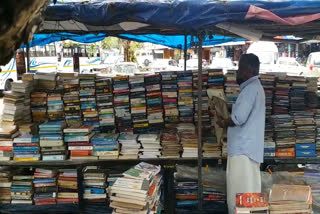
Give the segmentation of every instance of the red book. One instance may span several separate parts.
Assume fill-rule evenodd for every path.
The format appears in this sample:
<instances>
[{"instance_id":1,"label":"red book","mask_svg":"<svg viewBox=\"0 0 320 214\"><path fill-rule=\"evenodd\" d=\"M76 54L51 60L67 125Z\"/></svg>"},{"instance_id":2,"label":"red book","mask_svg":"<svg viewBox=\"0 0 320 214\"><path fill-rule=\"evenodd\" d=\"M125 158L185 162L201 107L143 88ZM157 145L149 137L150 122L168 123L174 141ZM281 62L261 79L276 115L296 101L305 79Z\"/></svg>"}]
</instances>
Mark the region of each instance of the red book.
<instances>
[{"instance_id":1,"label":"red book","mask_svg":"<svg viewBox=\"0 0 320 214\"><path fill-rule=\"evenodd\" d=\"M161 96L161 92L155 92L151 93L147 93L147 97L152 96Z\"/></svg>"},{"instance_id":2,"label":"red book","mask_svg":"<svg viewBox=\"0 0 320 214\"><path fill-rule=\"evenodd\" d=\"M68 198L66 199L58 199L60 198L56 199L57 203L64 203L62 204L69 203L78 204L79 202L79 200L77 199Z\"/></svg>"},{"instance_id":3,"label":"red book","mask_svg":"<svg viewBox=\"0 0 320 214\"><path fill-rule=\"evenodd\" d=\"M77 177L65 177L59 176L58 180L61 181L75 181L76 182L77 181Z\"/></svg>"},{"instance_id":4,"label":"red book","mask_svg":"<svg viewBox=\"0 0 320 214\"><path fill-rule=\"evenodd\" d=\"M268 194L266 193L240 193L236 194L236 210L239 211L251 211L268 210Z\"/></svg>"},{"instance_id":5,"label":"red book","mask_svg":"<svg viewBox=\"0 0 320 214\"><path fill-rule=\"evenodd\" d=\"M0 146L0 151L13 151L13 146Z\"/></svg>"},{"instance_id":6,"label":"red book","mask_svg":"<svg viewBox=\"0 0 320 214\"><path fill-rule=\"evenodd\" d=\"M87 142L84 143L80 142L68 142L68 146L92 146L92 144Z\"/></svg>"},{"instance_id":7,"label":"red book","mask_svg":"<svg viewBox=\"0 0 320 214\"><path fill-rule=\"evenodd\" d=\"M71 156L84 156L82 157L87 156L91 156L93 155L93 151L91 150L72 150L71 152Z\"/></svg>"}]
</instances>

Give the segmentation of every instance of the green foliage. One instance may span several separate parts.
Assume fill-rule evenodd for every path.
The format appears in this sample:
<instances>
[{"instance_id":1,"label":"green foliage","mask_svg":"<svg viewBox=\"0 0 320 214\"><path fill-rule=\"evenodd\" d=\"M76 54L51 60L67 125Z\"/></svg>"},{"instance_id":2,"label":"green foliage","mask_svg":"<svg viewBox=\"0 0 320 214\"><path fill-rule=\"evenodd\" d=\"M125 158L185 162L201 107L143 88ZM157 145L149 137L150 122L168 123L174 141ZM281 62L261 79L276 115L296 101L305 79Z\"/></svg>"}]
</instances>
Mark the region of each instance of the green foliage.
<instances>
[{"instance_id":1,"label":"green foliage","mask_svg":"<svg viewBox=\"0 0 320 214\"><path fill-rule=\"evenodd\" d=\"M90 57L94 56L94 55L96 52L98 48L98 47L95 43L91 43L89 46L88 53Z\"/></svg>"},{"instance_id":2,"label":"green foliage","mask_svg":"<svg viewBox=\"0 0 320 214\"><path fill-rule=\"evenodd\" d=\"M120 41L119 38L113 37L108 37L104 39L101 43L102 50L103 49L110 49L115 48L120 49L121 47Z\"/></svg>"}]
</instances>

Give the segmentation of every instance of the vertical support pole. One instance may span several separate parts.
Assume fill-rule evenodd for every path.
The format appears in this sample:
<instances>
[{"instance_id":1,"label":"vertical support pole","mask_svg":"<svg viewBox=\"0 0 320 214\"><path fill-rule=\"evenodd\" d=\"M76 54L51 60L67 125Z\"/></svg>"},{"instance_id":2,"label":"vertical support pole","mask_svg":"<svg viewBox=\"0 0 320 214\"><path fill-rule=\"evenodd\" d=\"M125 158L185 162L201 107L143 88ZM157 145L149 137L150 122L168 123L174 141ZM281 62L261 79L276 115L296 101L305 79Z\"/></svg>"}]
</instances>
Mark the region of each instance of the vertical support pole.
<instances>
[{"instance_id":1,"label":"vertical support pole","mask_svg":"<svg viewBox=\"0 0 320 214\"><path fill-rule=\"evenodd\" d=\"M28 42L26 47L27 61L27 72L25 73L29 73L30 71L30 52L29 54L30 50L29 44Z\"/></svg>"},{"instance_id":2,"label":"vertical support pole","mask_svg":"<svg viewBox=\"0 0 320 214\"><path fill-rule=\"evenodd\" d=\"M184 71L186 71L187 59L187 35L185 35L184 40Z\"/></svg>"},{"instance_id":3,"label":"vertical support pole","mask_svg":"<svg viewBox=\"0 0 320 214\"><path fill-rule=\"evenodd\" d=\"M202 175L202 39L199 35L198 56L198 106L198 128L197 126L198 132L198 209L199 213L202 213L203 192Z\"/></svg>"}]
</instances>

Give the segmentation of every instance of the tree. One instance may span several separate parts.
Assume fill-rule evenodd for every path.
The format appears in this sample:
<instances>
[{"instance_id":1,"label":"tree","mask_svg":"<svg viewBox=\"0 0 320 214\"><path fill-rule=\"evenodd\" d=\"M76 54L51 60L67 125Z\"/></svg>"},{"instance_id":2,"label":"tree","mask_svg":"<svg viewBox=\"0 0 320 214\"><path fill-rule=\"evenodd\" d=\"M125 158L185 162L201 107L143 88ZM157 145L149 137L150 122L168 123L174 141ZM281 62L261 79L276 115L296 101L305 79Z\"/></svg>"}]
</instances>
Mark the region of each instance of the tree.
<instances>
[{"instance_id":1,"label":"tree","mask_svg":"<svg viewBox=\"0 0 320 214\"><path fill-rule=\"evenodd\" d=\"M94 56L94 54L95 54L98 47L95 43L92 43L89 45L88 54L90 57Z\"/></svg>"},{"instance_id":2,"label":"tree","mask_svg":"<svg viewBox=\"0 0 320 214\"><path fill-rule=\"evenodd\" d=\"M104 39L101 43L102 50L103 49L110 49L115 48L120 49L119 39L115 37L108 37Z\"/></svg>"},{"instance_id":3,"label":"tree","mask_svg":"<svg viewBox=\"0 0 320 214\"><path fill-rule=\"evenodd\" d=\"M143 47L143 44L141 43L130 41L122 39L121 42L124 49L124 61L132 62L136 62L136 58L134 54L136 51Z\"/></svg>"}]
</instances>

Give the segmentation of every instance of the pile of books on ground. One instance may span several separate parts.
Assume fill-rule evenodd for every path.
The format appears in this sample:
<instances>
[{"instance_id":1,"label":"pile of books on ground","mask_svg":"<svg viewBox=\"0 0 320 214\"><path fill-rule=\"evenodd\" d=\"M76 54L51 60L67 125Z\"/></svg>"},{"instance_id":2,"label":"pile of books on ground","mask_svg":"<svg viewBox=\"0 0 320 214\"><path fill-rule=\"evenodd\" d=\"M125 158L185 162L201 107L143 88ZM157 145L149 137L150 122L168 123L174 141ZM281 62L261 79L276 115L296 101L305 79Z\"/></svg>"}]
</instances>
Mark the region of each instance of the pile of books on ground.
<instances>
[{"instance_id":1,"label":"pile of books on ground","mask_svg":"<svg viewBox=\"0 0 320 214\"><path fill-rule=\"evenodd\" d=\"M301 77L291 76L292 77L287 77L287 81L288 80L292 82L290 93L290 108L291 112L300 111L304 111L305 109L305 92L307 91L307 87L306 80L302 75Z\"/></svg>"},{"instance_id":2,"label":"pile of books on ground","mask_svg":"<svg viewBox=\"0 0 320 214\"><path fill-rule=\"evenodd\" d=\"M160 173L161 167L142 162L137 165L131 168L123 173L123 177L118 178L114 183L109 189L110 205L113 209L113 213L157 213L161 209L160 202L161 193L160 188L161 183L162 179Z\"/></svg>"},{"instance_id":3,"label":"pile of books on ground","mask_svg":"<svg viewBox=\"0 0 320 214\"><path fill-rule=\"evenodd\" d=\"M4 96L3 101L4 107L3 105L2 124L5 125L18 125L22 123L23 123L24 113L24 104L25 96L23 93L10 91L5 91L3 92Z\"/></svg>"},{"instance_id":4,"label":"pile of books on ground","mask_svg":"<svg viewBox=\"0 0 320 214\"><path fill-rule=\"evenodd\" d=\"M80 97L81 109L83 116L83 125L88 125L93 126L94 130L99 133L100 122L99 124L99 118L96 100L95 91L95 74L79 74L80 91L79 96Z\"/></svg>"},{"instance_id":5,"label":"pile of books on ground","mask_svg":"<svg viewBox=\"0 0 320 214\"><path fill-rule=\"evenodd\" d=\"M33 182L34 176L30 170L28 169L19 169L21 170L17 170L13 176L12 180L12 184L10 189L11 193L11 204L15 205L16 204L32 205L33 203Z\"/></svg>"},{"instance_id":6,"label":"pile of books on ground","mask_svg":"<svg viewBox=\"0 0 320 214\"><path fill-rule=\"evenodd\" d=\"M83 180L84 192L83 197L86 202L89 203L101 203L106 204L107 200L107 195L106 191L107 185L107 172L104 170L100 170L96 168L98 167L92 166L88 166L85 170L84 168L83 176L84 182Z\"/></svg>"},{"instance_id":7,"label":"pile of books on ground","mask_svg":"<svg viewBox=\"0 0 320 214\"><path fill-rule=\"evenodd\" d=\"M84 126L66 128L63 130L64 134L64 140L68 145L68 149L70 152L70 159L72 160L79 159L97 159L97 157L93 155L93 147L91 142L91 138L96 134L93 130L93 126L89 126L83 125Z\"/></svg>"},{"instance_id":8,"label":"pile of books on ground","mask_svg":"<svg viewBox=\"0 0 320 214\"><path fill-rule=\"evenodd\" d=\"M117 128L120 133L122 132L133 133L131 113L130 112L130 105L129 96L130 92L129 85L129 80L128 76L118 76L113 78L113 87L114 103L114 107L116 119Z\"/></svg>"},{"instance_id":9,"label":"pile of books on ground","mask_svg":"<svg viewBox=\"0 0 320 214\"><path fill-rule=\"evenodd\" d=\"M116 129L115 128L115 119L113 105L112 83L111 79L98 76L97 76L95 81L96 95L97 108L99 116L99 120L100 130L101 132L105 132Z\"/></svg>"},{"instance_id":10,"label":"pile of books on ground","mask_svg":"<svg viewBox=\"0 0 320 214\"><path fill-rule=\"evenodd\" d=\"M226 76L225 88L225 92L227 100L228 105L233 105L236 101L237 97L239 96L240 90L239 86L236 80L236 75L237 71L235 70L228 70Z\"/></svg>"},{"instance_id":11,"label":"pile of books on ground","mask_svg":"<svg viewBox=\"0 0 320 214\"><path fill-rule=\"evenodd\" d=\"M162 88L163 107L164 109L164 119L166 123L175 123L179 122L178 98L178 96L177 73L175 72L161 72L162 82L161 80Z\"/></svg>"},{"instance_id":12,"label":"pile of books on ground","mask_svg":"<svg viewBox=\"0 0 320 214\"><path fill-rule=\"evenodd\" d=\"M305 95L305 101L306 105L308 108L313 109L318 108L320 103L319 102L319 98L317 93L318 89L317 87L318 79L317 77L307 77L307 91Z\"/></svg>"},{"instance_id":13,"label":"pile of books on ground","mask_svg":"<svg viewBox=\"0 0 320 214\"><path fill-rule=\"evenodd\" d=\"M194 124L190 123L179 123L177 128L180 136L180 142L183 148L182 158L183 157L197 157L198 155L198 136L196 135L195 128Z\"/></svg>"},{"instance_id":14,"label":"pile of books on ground","mask_svg":"<svg viewBox=\"0 0 320 214\"><path fill-rule=\"evenodd\" d=\"M39 137L25 133L21 135L20 136L13 139L13 145L14 161L36 161L40 160L40 156L39 141ZM46 154L43 154L43 160L45 160Z\"/></svg>"},{"instance_id":15,"label":"pile of books on ground","mask_svg":"<svg viewBox=\"0 0 320 214\"><path fill-rule=\"evenodd\" d=\"M296 143L295 147L296 151L296 157L316 157L316 147L315 142L316 132L316 128L314 118L314 113L312 112L308 112L304 111L302 112L298 112L294 113L294 121L296 128Z\"/></svg>"},{"instance_id":16,"label":"pile of books on ground","mask_svg":"<svg viewBox=\"0 0 320 214\"><path fill-rule=\"evenodd\" d=\"M77 170L75 169L60 169L59 171L57 183L58 183L58 192L56 202L57 200L57 204L78 204L79 202L78 189L78 183L77 178L78 180Z\"/></svg>"},{"instance_id":17,"label":"pile of books on ground","mask_svg":"<svg viewBox=\"0 0 320 214\"><path fill-rule=\"evenodd\" d=\"M202 103L202 128L205 129L210 129L211 125L210 115L209 108L209 99L207 94L208 76L208 72L209 71L206 70L202 71L202 85L201 89L202 89L201 93ZM197 70L193 70L195 71L192 71L193 75L193 96L195 112L194 116L194 120L197 126L198 124L198 100L199 102L198 95L198 79L199 79Z\"/></svg>"},{"instance_id":18,"label":"pile of books on ground","mask_svg":"<svg viewBox=\"0 0 320 214\"><path fill-rule=\"evenodd\" d=\"M138 135L134 134L120 133L120 135L118 139L119 144L121 145L121 149L119 159L137 159L139 155L139 150L141 146L137 141L137 139Z\"/></svg>"},{"instance_id":19,"label":"pile of books on ground","mask_svg":"<svg viewBox=\"0 0 320 214\"><path fill-rule=\"evenodd\" d=\"M130 88L130 95L131 113L133 125L133 130L134 134L138 134L147 133L148 131L149 125L147 116L146 97L144 80L144 76L143 75L140 75L136 76L132 76L129 78Z\"/></svg>"},{"instance_id":20,"label":"pile of books on ground","mask_svg":"<svg viewBox=\"0 0 320 214\"><path fill-rule=\"evenodd\" d=\"M272 113L273 101L275 85L275 75L271 74L260 74L260 80L262 85L264 89L266 101L266 117L269 117Z\"/></svg>"},{"instance_id":21,"label":"pile of books on ground","mask_svg":"<svg viewBox=\"0 0 320 214\"><path fill-rule=\"evenodd\" d=\"M93 155L99 157L99 159L118 159L119 153L119 149L118 138L119 134L113 133L98 133L92 137L91 141L93 148Z\"/></svg>"},{"instance_id":22,"label":"pile of books on ground","mask_svg":"<svg viewBox=\"0 0 320 214\"><path fill-rule=\"evenodd\" d=\"M56 181L57 171L55 170L36 168L34 174L34 178L33 182L34 186L34 195L33 197L35 205L51 205L56 204L57 188L57 179Z\"/></svg>"},{"instance_id":23,"label":"pile of books on ground","mask_svg":"<svg viewBox=\"0 0 320 214\"><path fill-rule=\"evenodd\" d=\"M19 132L16 126L3 126L1 127L0 128L0 160L3 161L8 161L12 159L13 155L13 139L21 134Z\"/></svg>"},{"instance_id":24,"label":"pile of books on ground","mask_svg":"<svg viewBox=\"0 0 320 214\"><path fill-rule=\"evenodd\" d=\"M74 79L70 79L64 80L63 84L64 92L63 99L64 105L65 119L68 126L78 126L82 125L82 118L80 102L79 93L79 79L74 76Z\"/></svg>"},{"instance_id":25,"label":"pile of books on ground","mask_svg":"<svg viewBox=\"0 0 320 214\"><path fill-rule=\"evenodd\" d=\"M310 186L298 185L289 185L275 184L272 188L270 194L269 200L269 204L270 214L287 213L294 213L299 214L297 213L312 214L312 195Z\"/></svg>"},{"instance_id":26,"label":"pile of books on ground","mask_svg":"<svg viewBox=\"0 0 320 214\"><path fill-rule=\"evenodd\" d=\"M179 91L178 98L178 105L180 121L181 122L193 123L194 114L193 93L192 75L192 71L187 71L185 72L178 72L178 93Z\"/></svg>"},{"instance_id":27,"label":"pile of books on ground","mask_svg":"<svg viewBox=\"0 0 320 214\"><path fill-rule=\"evenodd\" d=\"M154 75L149 75L145 76L145 82L147 94L146 93L147 101L147 114L149 125L149 133L160 133L161 129L163 129L164 125L163 112L162 100L161 83L161 78L160 74L156 74Z\"/></svg>"},{"instance_id":28,"label":"pile of books on ground","mask_svg":"<svg viewBox=\"0 0 320 214\"><path fill-rule=\"evenodd\" d=\"M43 92L37 92L35 91L31 93L31 109L33 122L45 122L47 119L47 93Z\"/></svg>"},{"instance_id":29,"label":"pile of books on ground","mask_svg":"<svg viewBox=\"0 0 320 214\"><path fill-rule=\"evenodd\" d=\"M67 152L65 148L63 137L63 130L66 126L66 125L65 121L49 121L51 122L46 122L39 125L39 132L40 142L41 152L43 152L42 156L42 160L49 160L53 161L60 160L65 160L67 156Z\"/></svg>"},{"instance_id":30,"label":"pile of books on ground","mask_svg":"<svg viewBox=\"0 0 320 214\"><path fill-rule=\"evenodd\" d=\"M175 128L166 128L162 131L161 136L162 153L162 157L173 158L179 158L182 151L182 147L180 143L179 135L178 134L178 130Z\"/></svg>"},{"instance_id":31,"label":"pile of books on ground","mask_svg":"<svg viewBox=\"0 0 320 214\"><path fill-rule=\"evenodd\" d=\"M276 146L276 157L281 157L294 158L295 156L295 141L296 143L295 134L295 127L293 121L293 117L289 115L285 114L283 115L273 115L274 134Z\"/></svg>"},{"instance_id":32,"label":"pile of books on ground","mask_svg":"<svg viewBox=\"0 0 320 214\"><path fill-rule=\"evenodd\" d=\"M224 83L225 79L224 77L223 70L221 69L209 69L208 72L208 88L217 89L224 89Z\"/></svg>"},{"instance_id":33,"label":"pile of books on ground","mask_svg":"<svg viewBox=\"0 0 320 214\"><path fill-rule=\"evenodd\" d=\"M290 86L290 81L285 78L287 77L278 77L278 78L276 81L275 92L274 96L273 109L274 114L288 114L289 112L289 108L290 104L289 100Z\"/></svg>"},{"instance_id":34,"label":"pile of books on ground","mask_svg":"<svg viewBox=\"0 0 320 214\"><path fill-rule=\"evenodd\" d=\"M138 138L138 141L141 145L139 158L158 158L161 156L161 152L160 135L158 134L140 134Z\"/></svg>"}]
</instances>

